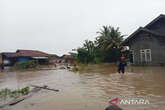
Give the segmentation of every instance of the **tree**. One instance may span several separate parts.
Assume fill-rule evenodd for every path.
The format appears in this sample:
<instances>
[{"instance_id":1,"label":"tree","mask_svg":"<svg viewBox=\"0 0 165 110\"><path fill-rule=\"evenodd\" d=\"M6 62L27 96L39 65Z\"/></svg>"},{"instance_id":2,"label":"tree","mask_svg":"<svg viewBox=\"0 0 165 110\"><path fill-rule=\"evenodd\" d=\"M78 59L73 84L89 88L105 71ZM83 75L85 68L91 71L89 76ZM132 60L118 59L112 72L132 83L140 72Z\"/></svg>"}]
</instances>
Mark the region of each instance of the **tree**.
<instances>
[{"instance_id":1,"label":"tree","mask_svg":"<svg viewBox=\"0 0 165 110\"><path fill-rule=\"evenodd\" d=\"M103 26L103 28L98 32L99 36L95 38L97 39L95 41L85 40L83 47L77 49L77 60L82 63L86 63L93 62L97 63L102 62L114 62L118 61L121 55L121 51L122 47L121 48L120 44L123 40L124 35L121 35L121 31L120 33L119 28L115 28L110 26Z\"/></svg>"},{"instance_id":2,"label":"tree","mask_svg":"<svg viewBox=\"0 0 165 110\"><path fill-rule=\"evenodd\" d=\"M77 57L78 61L82 63L86 63L93 62L95 57L95 46L93 42L94 41L85 40L85 43L84 43L82 48L78 48L77 51L78 53Z\"/></svg>"},{"instance_id":3,"label":"tree","mask_svg":"<svg viewBox=\"0 0 165 110\"><path fill-rule=\"evenodd\" d=\"M123 40L124 35L121 35L121 31L120 33L119 28L114 29L116 28L109 26L103 26L103 28L98 32L96 32L100 35L96 38L95 44L96 42L97 47L103 51L104 52L105 60L104 58L105 62L114 62L118 61L121 55L121 52L120 52L122 48L120 45L120 44Z\"/></svg>"},{"instance_id":4,"label":"tree","mask_svg":"<svg viewBox=\"0 0 165 110\"><path fill-rule=\"evenodd\" d=\"M93 59L95 55L95 46L93 42L94 41L85 40L84 46L83 44L84 49L86 49L88 53L88 56Z\"/></svg>"},{"instance_id":5,"label":"tree","mask_svg":"<svg viewBox=\"0 0 165 110\"><path fill-rule=\"evenodd\" d=\"M119 48L120 46L120 44L123 40L124 35L121 35L121 31L120 33L119 28L114 29L116 28L109 26L103 26L103 30L102 28L99 32L96 32L100 35L96 38L96 43L98 47L106 51L115 46L115 47Z\"/></svg>"}]
</instances>

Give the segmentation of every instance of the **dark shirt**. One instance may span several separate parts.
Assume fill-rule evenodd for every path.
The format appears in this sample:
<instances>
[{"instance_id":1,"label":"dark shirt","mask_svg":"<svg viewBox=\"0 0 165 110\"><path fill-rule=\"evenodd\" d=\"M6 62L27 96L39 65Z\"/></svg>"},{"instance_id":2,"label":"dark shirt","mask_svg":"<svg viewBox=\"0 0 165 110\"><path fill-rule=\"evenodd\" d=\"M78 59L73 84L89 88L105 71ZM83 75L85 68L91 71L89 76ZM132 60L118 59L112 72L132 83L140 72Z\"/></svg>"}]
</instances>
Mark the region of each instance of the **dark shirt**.
<instances>
[{"instance_id":1,"label":"dark shirt","mask_svg":"<svg viewBox=\"0 0 165 110\"><path fill-rule=\"evenodd\" d=\"M120 69L125 68L126 64L127 66L126 62L120 61L119 65L118 66Z\"/></svg>"}]
</instances>

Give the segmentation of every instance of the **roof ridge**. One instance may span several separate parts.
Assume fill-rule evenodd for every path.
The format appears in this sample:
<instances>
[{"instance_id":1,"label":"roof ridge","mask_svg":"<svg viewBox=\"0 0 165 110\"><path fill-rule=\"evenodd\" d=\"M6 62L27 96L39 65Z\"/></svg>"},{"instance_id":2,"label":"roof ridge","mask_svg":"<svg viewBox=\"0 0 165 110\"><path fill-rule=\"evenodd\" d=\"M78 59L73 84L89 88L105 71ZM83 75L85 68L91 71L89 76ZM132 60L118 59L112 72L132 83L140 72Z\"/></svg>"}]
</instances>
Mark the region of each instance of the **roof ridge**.
<instances>
[{"instance_id":1,"label":"roof ridge","mask_svg":"<svg viewBox=\"0 0 165 110\"><path fill-rule=\"evenodd\" d=\"M154 19L146 25L143 27L147 28L158 20L163 17L165 18L165 15L164 14L160 14L159 16Z\"/></svg>"},{"instance_id":2,"label":"roof ridge","mask_svg":"<svg viewBox=\"0 0 165 110\"><path fill-rule=\"evenodd\" d=\"M165 14L160 14L160 16L165 16Z\"/></svg>"},{"instance_id":3,"label":"roof ridge","mask_svg":"<svg viewBox=\"0 0 165 110\"><path fill-rule=\"evenodd\" d=\"M41 50L37 50L27 49L18 49L16 50L27 51L39 51Z\"/></svg>"},{"instance_id":4,"label":"roof ridge","mask_svg":"<svg viewBox=\"0 0 165 110\"><path fill-rule=\"evenodd\" d=\"M144 31L149 33L154 34L158 36L163 36L164 38L165 35L162 35L154 31L147 29L149 28L143 27L139 27L137 30L130 35L128 35L130 36L126 38L122 43L123 44L133 37L134 35L141 31Z\"/></svg>"},{"instance_id":5,"label":"roof ridge","mask_svg":"<svg viewBox=\"0 0 165 110\"><path fill-rule=\"evenodd\" d=\"M38 50L29 50L21 49L17 49L16 52L21 51L26 51L39 52L44 53L48 54L48 53Z\"/></svg>"}]
</instances>

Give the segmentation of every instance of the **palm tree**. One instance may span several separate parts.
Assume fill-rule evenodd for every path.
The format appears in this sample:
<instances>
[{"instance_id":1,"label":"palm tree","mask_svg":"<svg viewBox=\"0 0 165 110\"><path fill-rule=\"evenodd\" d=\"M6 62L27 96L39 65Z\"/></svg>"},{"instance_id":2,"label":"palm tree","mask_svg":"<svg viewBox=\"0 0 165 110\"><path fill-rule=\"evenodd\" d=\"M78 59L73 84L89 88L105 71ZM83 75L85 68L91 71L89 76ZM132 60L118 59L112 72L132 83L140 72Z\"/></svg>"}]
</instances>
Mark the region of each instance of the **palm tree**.
<instances>
[{"instance_id":1,"label":"palm tree","mask_svg":"<svg viewBox=\"0 0 165 110\"><path fill-rule=\"evenodd\" d=\"M83 46L87 51L89 56L92 57L94 57L95 51L95 46L93 42L89 40L85 40L85 42Z\"/></svg>"},{"instance_id":2,"label":"palm tree","mask_svg":"<svg viewBox=\"0 0 165 110\"><path fill-rule=\"evenodd\" d=\"M120 44L123 40L124 35L121 35L121 32L119 32L119 28L114 29L116 28L109 26L103 26L103 28L98 32L96 32L100 35L96 38L96 43L98 47L106 51L113 47L114 46L118 48L120 47Z\"/></svg>"}]
</instances>

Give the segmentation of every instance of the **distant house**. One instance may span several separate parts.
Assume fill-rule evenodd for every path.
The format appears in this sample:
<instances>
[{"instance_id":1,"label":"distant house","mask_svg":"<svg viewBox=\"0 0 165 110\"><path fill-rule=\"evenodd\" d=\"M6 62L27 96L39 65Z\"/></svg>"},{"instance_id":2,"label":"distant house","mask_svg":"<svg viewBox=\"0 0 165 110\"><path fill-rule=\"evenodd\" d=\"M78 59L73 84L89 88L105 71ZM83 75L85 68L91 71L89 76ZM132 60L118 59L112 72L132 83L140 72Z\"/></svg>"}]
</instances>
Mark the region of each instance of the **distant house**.
<instances>
[{"instance_id":1,"label":"distant house","mask_svg":"<svg viewBox=\"0 0 165 110\"><path fill-rule=\"evenodd\" d=\"M0 66L2 63L2 55L0 53Z\"/></svg>"},{"instance_id":2,"label":"distant house","mask_svg":"<svg viewBox=\"0 0 165 110\"><path fill-rule=\"evenodd\" d=\"M4 64L6 66L10 66L14 65L17 61L17 56L15 52L3 52L2 54L1 52L2 60L2 64Z\"/></svg>"},{"instance_id":3,"label":"distant house","mask_svg":"<svg viewBox=\"0 0 165 110\"><path fill-rule=\"evenodd\" d=\"M2 61L4 65L9 66L13 66L16 62L20 62L25 61L34 60L38 63L41 64L45 64L48 60L49 54L39 51L35 50L17 50L17 51L12 53L10 52L5 52L1 53L2 57Z\"/></svg>"},{"instance_id":4,"label":"distant house","mask_svg":"<svg viewBox=\"0 0 165 110\"><path fill-rule=\"evenodd\" d=\"M57 63L60 58L58 55L54 54L49 54L50 62L52 64L53 64Z\"/></svg>"},{"instance_id":5,"label":"distant house","mask_svg":"<svg viewBox=\"0 0 165 110\"><path fill-rule=\"evenodd\" d=\"M67 63L74 64L72 63L76 61L75 60L74 56L70 55L63 54L65 55L61 56L61 62L63 63Z\"/></svg>"},{"instance_id":6,"label":"distant house","mask_svg":"<svg viewBox=\"0 0 165 110\"><path fill-rule=\"evenodd\" d=\"M122 45L127 46L129 46L130 51L131 51L130 55L130 59L131 63L138 65L164 65L165 63L165 15L160 15L144 27L141 27L138 29L127 38L122 44Z\"/></svg>"}]
</instances>

